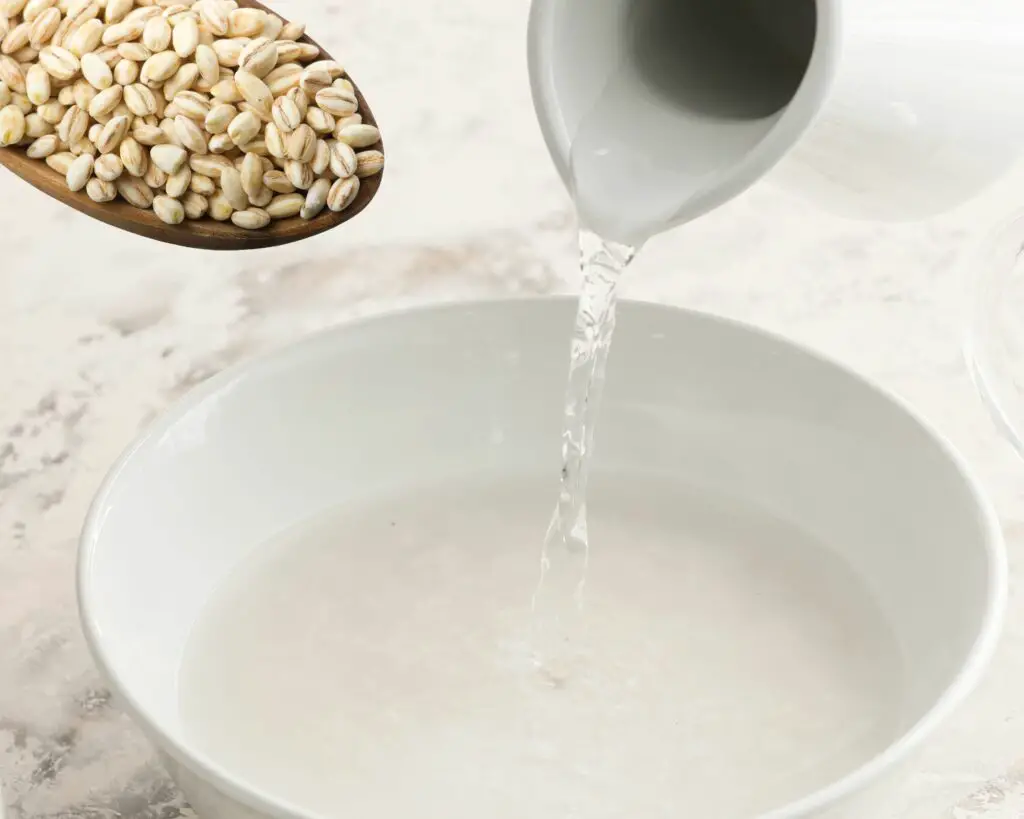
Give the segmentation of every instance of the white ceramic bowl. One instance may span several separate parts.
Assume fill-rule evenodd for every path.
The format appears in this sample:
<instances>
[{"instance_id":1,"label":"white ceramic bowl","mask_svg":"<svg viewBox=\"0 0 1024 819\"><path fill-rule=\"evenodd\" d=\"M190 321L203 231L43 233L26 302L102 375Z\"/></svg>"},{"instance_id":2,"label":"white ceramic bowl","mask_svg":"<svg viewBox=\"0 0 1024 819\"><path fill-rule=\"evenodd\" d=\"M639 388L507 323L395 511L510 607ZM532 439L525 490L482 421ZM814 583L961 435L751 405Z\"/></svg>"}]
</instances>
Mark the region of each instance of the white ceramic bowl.
<instances>
[{"instance_id":1,"label":"white ceramic bowl","mask_svg":"<svg viewBox=\"0 0 1024 819\"><path fill-rule=\"evenodd\" d=\"M179 724L177 674L189 629L219 581L269 535L354 493L475 467L557 468L559 422L574 302L554 299L440 306L352 323L219 375L197 389L153 425L118 462L95 499L81 538L79 590L83 626L96 660L125 706L153 741L198 813L208 819L305 816L253 782L243 782L189 745ZM731 322L664 306L622 304L599 435L599 467L668 471L758 504L814 533L849 562L867 584L896 633L905 657L908 730L881 753L834 784L770 814L775 819L815 816L864 819L880 782L909 758L977 682L994 648L1005 598L1004 552L998 520L963 462L940 436L895 399L850 372L786 341Z\"/></svg>"}]
</instances>

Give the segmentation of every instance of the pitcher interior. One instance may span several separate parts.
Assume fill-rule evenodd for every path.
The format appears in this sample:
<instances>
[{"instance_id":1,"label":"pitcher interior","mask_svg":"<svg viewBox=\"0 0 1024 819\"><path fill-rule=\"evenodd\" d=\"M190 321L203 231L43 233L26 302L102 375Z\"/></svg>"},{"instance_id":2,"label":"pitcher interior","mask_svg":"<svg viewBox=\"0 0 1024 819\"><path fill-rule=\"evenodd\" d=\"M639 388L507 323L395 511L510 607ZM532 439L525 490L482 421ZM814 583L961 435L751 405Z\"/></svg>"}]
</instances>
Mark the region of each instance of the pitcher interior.
<instances>
[{"instance_id":1,"label":"pitcher interior","mask_svg":"<svg viewBox=\"0 0 1024 819\"><path fill-rule=\"evenodd\" d=\"M649 208L653 196L665 212L681 211L691 200L735 175L778 124L800 90L819 42L818 0L599 0L562 0L554 10L550 42L550 72L567 142L572 146L573 184L601 187L576 197L633 202L627 209ZM622 157L643 157L644 168L630 170L630 181L618 185L611 168L597 170L579 166L585 157L610 151Z\"/></svg>"}]
</instances>

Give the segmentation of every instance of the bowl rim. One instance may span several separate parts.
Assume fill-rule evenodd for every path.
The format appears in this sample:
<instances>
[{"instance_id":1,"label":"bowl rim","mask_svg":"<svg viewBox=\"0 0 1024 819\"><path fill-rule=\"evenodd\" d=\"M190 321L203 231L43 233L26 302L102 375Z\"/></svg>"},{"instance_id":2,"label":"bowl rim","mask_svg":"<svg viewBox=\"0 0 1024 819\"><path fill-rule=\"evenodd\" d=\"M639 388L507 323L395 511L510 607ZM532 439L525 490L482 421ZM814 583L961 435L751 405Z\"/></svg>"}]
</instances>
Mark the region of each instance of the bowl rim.
<instances>
[{"instance_id":1,"label":"bowl rim","mask_svg":"<svg viewBox=\"0 0 1024 819\"><path fill-rule=\"evenodd\" d=\"M90 582L104 505L120 475L140 449L225 386L310 351L359 326L372 323L401 322L410 316L479 310L520 309L530 304L576 304L575 295L534 297L505 297L449 301L415 305L350 319L289 344L255 356L214 375L169 406L135 438L114 463L92 501L79 539L76 587L80 621L90 651L97 666L120 697L122 705L151 739L177 762L203 778L224 795L263 814L291 819L333 819L304 809L238 777L192 747L147 713L113 668L103 644L103 637L92 615L94 592ZM691 309L641 300L620 300L620 309L672 314L685 321L707 323L734 332L748 334L834 369L899 410L924 432L957 472L978 514L987 566L987 593L980 628L956 675L921 718L878 753L833 782L783 806L762 815L756 819L799 819L809 817L866 789L912 755L971 693L987 670L999 640L1008 597L1008 564L1002 529L997 512L970 466L949 440L905 400L847 366L795 340L739 320Z\"/></svg>"}]
</instances>

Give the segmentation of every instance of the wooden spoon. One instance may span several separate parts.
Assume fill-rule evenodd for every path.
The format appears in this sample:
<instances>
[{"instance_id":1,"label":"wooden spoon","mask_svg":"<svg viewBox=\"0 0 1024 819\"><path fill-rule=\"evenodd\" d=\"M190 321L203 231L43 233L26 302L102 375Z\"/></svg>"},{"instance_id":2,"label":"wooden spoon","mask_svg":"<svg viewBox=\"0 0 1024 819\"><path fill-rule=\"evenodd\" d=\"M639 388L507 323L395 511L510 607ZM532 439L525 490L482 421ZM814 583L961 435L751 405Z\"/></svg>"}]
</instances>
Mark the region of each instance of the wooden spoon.
<instances>
[{"instance_id":1,"label":"wooden spoon","mask_svg":"<svg viewBox=\"0 0 1024 819\"><path fill-rule=\"evenodd\" d=\"M92 201L84 191L72 192L67 188L65 177L52 169L43 161L28 158L24 147L0 149L0 164L39 190L84 214L118 228L165 243L208 250L241 250L265 248L292 243L324 232L345 223L363 211L378 192L383 172L362 180L357 198L346 210L336 213L326 209L317 217L308 221L297 217L273 221L264 229L251 231L240 228L229 221L218 222L208 217L193 221L187 220L179 225L168 225L161 221L152 210L140 210L120 199L101 204ZM356 86L355 91L364 123L376 125L376 121L363 95ZM259 9L276 14L256 0L238 0L239 6ZM383 143L379 142L366 150L374 149L383 151ZM319 46L307 35L300 40ZM333 59L321 48L321 59Z\"/></svg>"}]
</instances>

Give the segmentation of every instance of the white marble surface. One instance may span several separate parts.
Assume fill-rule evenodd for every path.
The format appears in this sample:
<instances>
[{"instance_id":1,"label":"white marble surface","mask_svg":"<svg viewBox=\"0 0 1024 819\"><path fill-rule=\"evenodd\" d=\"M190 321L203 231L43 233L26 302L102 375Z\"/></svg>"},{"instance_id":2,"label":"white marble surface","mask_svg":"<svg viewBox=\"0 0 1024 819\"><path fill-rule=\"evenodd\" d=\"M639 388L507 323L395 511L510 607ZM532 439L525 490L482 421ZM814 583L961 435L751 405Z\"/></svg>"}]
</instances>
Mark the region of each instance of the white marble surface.
<instances>
[{"instance_id":1,"label":"white marble surface","mask_svg":"<svg viewBox=\"0 0 1024 819\"><path fill-rule=\"evenodd\" d=\"M388 177L373 208L345 229L278 251L226 256L166 248L114 231L58 206L8 175L0 174L0 768L11 818L172 819L186 811L134 728L108 706L108 695L88 658L77 624L73 583L75 539L91 496L115 456L151 417L190 387L228 364L346 318L416 302L571 290L575 286L572 218L532 120L524 61L526 0L327 0L281 0L281 13L308 20L311 32L346 62L372 101L390 148ZM628 278L627 295L724 313L780 331L831 354L911 400L945 432L976 466L1003 515L1011 553L1012 585L1007 632L991 672L981 690L937 738L893 802L889 819L1020 819L1024 811L1024 600L1020 592L1024 531L1024 466L997 436L968 383L960 353L972 276L968 257L975 244L1024 202L1019 168L985 197L932 223L902 226L863 225L831 219L765 184L701 223L653 243Z\"/></svg>"}]
</instances>

